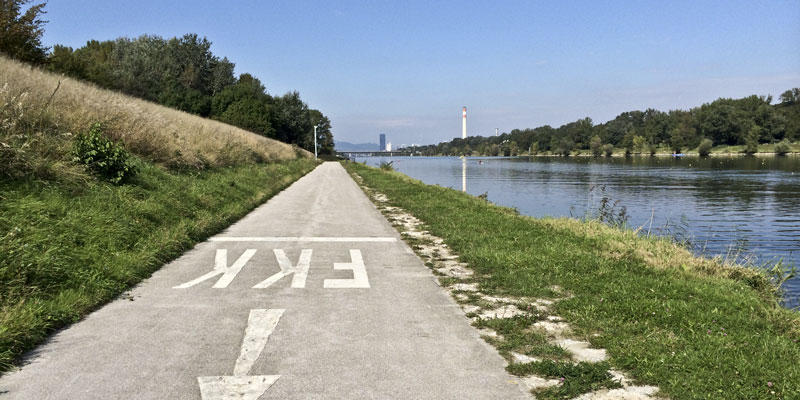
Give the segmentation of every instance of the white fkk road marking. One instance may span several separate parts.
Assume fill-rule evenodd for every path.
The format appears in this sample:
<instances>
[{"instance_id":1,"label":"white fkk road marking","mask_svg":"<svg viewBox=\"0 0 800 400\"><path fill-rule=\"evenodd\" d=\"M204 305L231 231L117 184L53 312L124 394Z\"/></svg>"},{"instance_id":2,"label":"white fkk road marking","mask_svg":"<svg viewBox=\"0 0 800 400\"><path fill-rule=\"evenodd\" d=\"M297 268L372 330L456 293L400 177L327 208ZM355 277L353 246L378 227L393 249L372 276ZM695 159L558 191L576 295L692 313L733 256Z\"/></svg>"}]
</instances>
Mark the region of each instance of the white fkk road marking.
<instances>
[{"instance_id":1,"label":"white fkk road marking","mask_svg":"<svg viewBox=\"0 0 800 400\"><path fill-rule=\"evenodd\" d=\"M312 253L312 249L302 249L296 266L293 266L283 249L274 249L273 251L281 270L253 287L255 289L266 289L288 275L294 275L291 284L291 288L305 288L309 270ZM227 249L217 249L214 269L210 272L186 283L172 287L176 289L186 289L219 275L223 275L211 288L226 288L254 255L257 250L248 248L229 268L227 264ZM370 288L367 273L360 250L350 249L351 263L334 263L334 270L353 270L353 279L324 279L323 288Z\"/></svg>"},{"instance_id":2,"label":"white fkk road marking","mask_svg":"<svg viewBox=\"0 0 800 400\"><path fill-rule=\"evenodd\" d=\"M248 249L240 256L232 266L227 267L227 249L218 249L216 253L214 270L198 278L173 288L179 289L188 288L220 274L224 275L211 287L216 288L226 288L250 259L256 253L256 249Z\"/></svg>"},{"instance_id":3,"label":"white fkk road marking","mask_svg":"<svg viewBox=\"0 0 800 400\"><path fill-rule=\"evenodd\" d=\"M281 309L255 309L250 311L247 325L239 356L236 361L233 376L220 376L198 377L202 400L225 400L232 399L257 400L273 384L279 379L280 375L247 376L253 365L265 348L269 337L275 329L285 310Z\"/></svg>"},{"instance_id":4,"label":"white fkk road marking","mask_svg":"<svg viewBox=\"0 0 800 400\"><path fill-rule=\"evenodd\" d=\"M334 263L334 269L338 270L349 269L353 271L354 279L325 279L323 286L325 288L370 288L366 270L360 250L354 250L350 249L351 261L350 263Z\"/></svg>"},{"instance_id":5,"label":"white fkk road marking","mask_svg":"<svg viewBox=\"0 0 800 400\"><path fill-rule=\"evenodd\" d=\"M211 288L226 288L252 257L256 253L256 249L249 249L244 252L231 267L227 267L227 249L218 249L216 253L214 270L200 277L180 285L172 287L175 289L183 289L191 287L221 274L224 274ZM289 275L294 274L291 287L296 288L305 288L312 250L303 248L297 266L294 268L283 250L275 248L274 252L282 271L270 277L264 281L254 286L254 288L264 288L268 287L282 278Z\"/></svg>"},{"instance_id":6,"label":"white fkk road marking","mask_svg":"<svg viewBox=\"0 0 800 400\"><path fill-rule=\"evenodd\" d=\"M395 242L398 240L393 237L214 237L207 240L214 242Z\"/></svg>"},{"instance_id":7,"label":"white fkk road marking","mask_svg":"<svg viewBox=\"0 0 800 400\"><path fill-rule=\"evenodd\" d=\"M290 261L282 249L274 249L273 251L279 263L281 271L252 287L258 289L266 288L288 275L294 274L291 285L292 288L305 288L312 253L312 249L303 249L300 256L296 267L293 267Z\"/></svg>"}]
</instances>

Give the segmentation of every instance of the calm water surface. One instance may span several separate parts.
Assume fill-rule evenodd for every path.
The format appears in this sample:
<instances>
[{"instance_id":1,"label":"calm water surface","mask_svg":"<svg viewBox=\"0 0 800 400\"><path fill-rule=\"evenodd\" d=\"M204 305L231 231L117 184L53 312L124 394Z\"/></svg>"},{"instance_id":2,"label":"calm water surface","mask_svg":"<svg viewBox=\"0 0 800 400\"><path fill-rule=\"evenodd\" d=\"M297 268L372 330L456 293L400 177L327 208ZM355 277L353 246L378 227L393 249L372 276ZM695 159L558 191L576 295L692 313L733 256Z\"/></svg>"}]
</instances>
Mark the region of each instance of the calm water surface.
<instances>
[{"instance_id":1,"label":"calm water surface","mask_svg":"<svg viewBox=\"0 0 800 400\"><path fill-rule=\"evenodd\" d=\"M466 188L468 193L475 195L486 193L491 202L517 208L523 214L534 216L582 216L596 214L604 197L619 208L624 206L629 217L628 225L660 234L668 234L690 240L695 252L708 256L719 255L740 260L750 258L759 263L781 260L800 266L800 157L719 157L715 158L683 157L642 157L620 158L559 157L505 158L469 157L466 161ZM462 159L455 157L406 157L384 158L372 157L358 160L373 165L392 160L397 170L429 184L437 184L462 189ZM793 279L785 285L790 306L797 306L800 293L800 277Z\"/></svg>"}]
</instances>

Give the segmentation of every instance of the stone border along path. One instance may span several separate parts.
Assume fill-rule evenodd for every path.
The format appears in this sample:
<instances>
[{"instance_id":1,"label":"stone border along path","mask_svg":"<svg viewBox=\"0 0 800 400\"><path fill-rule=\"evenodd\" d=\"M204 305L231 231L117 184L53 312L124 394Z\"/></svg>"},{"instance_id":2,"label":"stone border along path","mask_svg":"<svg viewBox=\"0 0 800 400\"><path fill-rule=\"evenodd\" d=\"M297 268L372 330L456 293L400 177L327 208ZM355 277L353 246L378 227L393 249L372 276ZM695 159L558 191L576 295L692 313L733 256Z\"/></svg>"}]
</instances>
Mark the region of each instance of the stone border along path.
<instances>
[{"instance_id":1,"label":"stone border along path","mask_svg":"<svg viewBox=\"0 0 800 400\"><path fill-rule=\"evenodd\" d=\"M551 343L568 351L575 362L599 362L607 360L606 349L592 349L589 342L569 338L571 331L569 324L558 316L551 313L550 306L560 299L538 299L515 297L497 297L485 294L480 291L477 283L460 282L449 284L449 281L468 280L473 274L468 265L458 261L458 256L450 250L443 240L427 231L421 230L422 222L401 208L388 205L389 199L384 195L364 185L360 176L354 175L355 180L377 207L399 232L404 239L414 241L408 244L422 260L437 275L436 282L452 296L461 306L466 315L474 322L482 319L509 318L527 314L526 309L536 309L540 315L544 313L548 314L545 319L536 322L531 326L546 333ZM574 400L640 400L664 398L656 395L659 389L654 386L638 386L620 371L610 370L608 371L623 387L618 389L605 389L583 394ZM520 378L532 393L560 384L559 380L532 375ZM540 360L523 354L512 352L510 362L515 363L535 362ZM489 328L478 329L483 339L503 340L502 336ZM484 306L473 305L470 299L477 295ZM472 297L464 293L471 293Z\"/></svg>"}]
</instances>

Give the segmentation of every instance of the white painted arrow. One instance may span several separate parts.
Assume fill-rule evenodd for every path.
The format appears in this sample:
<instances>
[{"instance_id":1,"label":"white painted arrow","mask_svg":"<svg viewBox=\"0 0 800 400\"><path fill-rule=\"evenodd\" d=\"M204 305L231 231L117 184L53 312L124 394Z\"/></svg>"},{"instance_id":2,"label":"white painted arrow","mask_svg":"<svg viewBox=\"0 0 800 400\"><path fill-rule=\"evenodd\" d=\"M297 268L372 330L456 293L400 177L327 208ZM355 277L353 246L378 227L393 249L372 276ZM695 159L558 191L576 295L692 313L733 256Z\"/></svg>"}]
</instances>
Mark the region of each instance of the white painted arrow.
<instances>
[{"instance_id":1,"label":"white painted arrow","mask_svg":"<svg viewBox=\"0 0 800 400\"><path fill-rule=\"evenodd\" d=\"M220 376L198 377L202 400L256 400L279 379L280 375L247 376L253 365L264 349L270 336L275 329L285 309L255 309L250 311L248 322L243 340L240 354L236 361L233 376Z\"/></svg>"}]
</instances>

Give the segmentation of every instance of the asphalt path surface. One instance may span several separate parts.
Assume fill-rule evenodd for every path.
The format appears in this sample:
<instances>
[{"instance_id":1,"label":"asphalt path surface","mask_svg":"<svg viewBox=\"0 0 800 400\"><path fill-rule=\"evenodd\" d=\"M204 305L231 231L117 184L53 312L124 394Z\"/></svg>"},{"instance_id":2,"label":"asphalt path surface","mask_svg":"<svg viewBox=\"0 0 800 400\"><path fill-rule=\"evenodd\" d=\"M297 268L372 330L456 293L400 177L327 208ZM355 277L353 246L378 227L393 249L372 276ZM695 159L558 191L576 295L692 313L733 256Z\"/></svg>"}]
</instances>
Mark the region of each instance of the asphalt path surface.
<instances>
[{"instance_id":1,"label":"asphalt path surface","mask_svg":"<svg viewBox=\"0 0 800 400\"><path fill-rule=\"evenodd\" d=\"M57 334L26 357L20 369L0 377L0 399L392 399L503 399L530 398L516 379L504 371L505 362L470 326L459 306L435 282L431 272L408 247L338 163L325 163L222 233L197 246L121 297Z\"/></svg>"}]
</instances>

